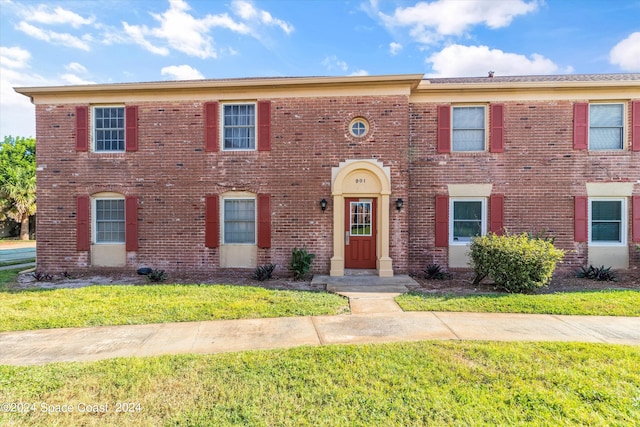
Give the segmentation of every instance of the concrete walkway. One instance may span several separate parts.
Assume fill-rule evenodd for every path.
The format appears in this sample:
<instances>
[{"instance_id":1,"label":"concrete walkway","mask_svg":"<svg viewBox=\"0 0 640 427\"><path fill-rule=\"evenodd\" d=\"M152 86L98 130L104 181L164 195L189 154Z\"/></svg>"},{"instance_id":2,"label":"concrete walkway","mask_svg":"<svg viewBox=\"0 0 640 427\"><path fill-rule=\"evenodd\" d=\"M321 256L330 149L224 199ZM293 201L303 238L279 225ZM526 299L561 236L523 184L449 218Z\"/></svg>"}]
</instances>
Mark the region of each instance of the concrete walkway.
<instances>
[{"instance_id":1,"label":"concrete walkway","mask_svg":"<svg viewBox=\"0 0 640 427\"><path fill-rule=\"evenodd\" d=\"M214 321L43 330L0 333L0 364L17 365L34 365L54 362L89 361L128 356L154 356L168 354L236 352L248 350L286 348L307 345L354 344L430 340L552 341L570 341L640 345L640 317L614 317L432 312L402 312L393 299L397 295L406 291L410 278L402 275L379 284L378 278L348 278L337 280L320 275L314 282L326 284L329 290L349 297L352 313L348 315Z\"/></svg>"}]
</instances>

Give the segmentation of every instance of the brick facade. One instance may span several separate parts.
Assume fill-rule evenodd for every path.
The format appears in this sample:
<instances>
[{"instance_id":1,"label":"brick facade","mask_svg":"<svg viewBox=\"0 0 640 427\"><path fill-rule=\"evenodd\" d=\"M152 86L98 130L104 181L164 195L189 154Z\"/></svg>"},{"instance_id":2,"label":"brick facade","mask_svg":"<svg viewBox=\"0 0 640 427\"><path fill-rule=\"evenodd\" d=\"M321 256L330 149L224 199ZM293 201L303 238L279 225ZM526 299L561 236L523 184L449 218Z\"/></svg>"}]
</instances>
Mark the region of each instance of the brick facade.
<instances>
[{"instance_id":1,"label":"brick facade","mask_svg":"<svg viewBox=\"0 0 640 427\"><path fill-rule=\"evenodd\" d=\"M112 103L138 106L138 151L115 153L76 151L76 106L93 106L92 93L73 95L79 99L50 102L51 96L41 101L35 94L37 126L38 270L54 272L83 270L91 267L91 252L76 250L76 197L108 192L137 197L138 250L126 252L126 271L145 266L172 271L216 271L220 265L220 248L205 248L205 197L233 191L270 195L271 219L271 247L258 249L258 264L273 263L288 266L292 248L305 246L316 255L312 269L317 273L328 273L333 252L332 170L349 159L375 159L390 169L389 253L396 273L419 271L429 263L448 264L448 247L435 247L435 195L446 195L449 184L492 184L492 194L504 195L504 228L510 232L546 232L556 238L556 246L568 251L561 267L574 269L587 262L588 244L574 241L574 196L587 196L585 182L633 182L633 196L640 196L640 151L632 150L632 101L640 99L640 79L625 98L614 98L626 105L625 150L603 152L573 149L573 104L590 101L588 86L581 95L529 100L519 94L509 99L511 92L495 88L481 102L476 99L467 102L488 106L498 101L504 107L504 152L437 153L438 106L456 104L443 94L436 101L415 95L403 85L392 91L354 94L328 88L316 96L297 96L284 92L246 91L243 99L271 101L271 146L269 151L206 151L205 103L225 98L212 95L175 97L159 88L155 96ZM348 127L354 117L366 118L371 128L364 139L351 136ZM634 214L631 201L628 205L630 267L640 267L640 260L631 237ZM318 206L322 197L330 202L325 213ZM394 208L397 197L406 201L402 211ZM340 84L348 88L349 77Z\"/></svg>"}]
</instances>

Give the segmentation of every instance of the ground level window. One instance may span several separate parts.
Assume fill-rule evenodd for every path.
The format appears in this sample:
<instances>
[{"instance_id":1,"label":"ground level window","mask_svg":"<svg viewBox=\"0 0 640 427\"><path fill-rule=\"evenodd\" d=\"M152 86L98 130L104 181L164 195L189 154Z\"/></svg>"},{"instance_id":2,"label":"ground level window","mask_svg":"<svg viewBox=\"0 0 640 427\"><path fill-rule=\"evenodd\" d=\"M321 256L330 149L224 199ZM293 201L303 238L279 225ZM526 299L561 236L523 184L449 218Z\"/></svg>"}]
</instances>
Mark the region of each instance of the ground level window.
<instances>
[{"instance_id":1,"label":"ground level window","mask_svg":"<svg viewBox=\"0 0 640 427\"><path fill-rule=\"evenodd\" d=\"M229 244L256 244L256 203L255 199L224 199L224 243Z\"/></svg>"},{"instance_id":2,"label":"ground level window","mask_svg":"<svg viewBox=\"0 0 640 427\"><path fill-rule=\"evenodd\" d=\"M125 203L124 199L97 199L95 202L95 239L96 243L125 243Z\"/></svg>"},{"instance_id":3,"label":"ground level window","mask_svg":"<svg viewBox=\"0 0 640 427\"><path fill-rule=\"evenodd\" d=\"M452 212L450 223L450 229L451 243L469 243L473 237L486 234L486 203L485 199L451 199L450 211Z\"/></svg>"},{"instance_id":4,"label":"ground level window","mask_svg":"<svg viewBox=\"0 0 640 427\"><path fill-rule=\"evenodd\" d=\"M626 204L624 199L592 199L590 202L590 241L594 243L625 244Z\"/></svg>"}]
</instances>

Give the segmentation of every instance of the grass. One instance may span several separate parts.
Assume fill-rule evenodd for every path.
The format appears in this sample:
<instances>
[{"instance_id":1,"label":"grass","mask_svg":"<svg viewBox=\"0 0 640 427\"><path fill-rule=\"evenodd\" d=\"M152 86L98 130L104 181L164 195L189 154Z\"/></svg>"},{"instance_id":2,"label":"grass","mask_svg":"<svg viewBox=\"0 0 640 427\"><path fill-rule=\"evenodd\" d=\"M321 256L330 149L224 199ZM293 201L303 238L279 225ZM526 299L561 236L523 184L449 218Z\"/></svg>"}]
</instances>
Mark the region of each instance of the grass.
<instances>
[{"instance_id":1,"label":"grass","mask_svg":"<svg viewBox=\"0 0 640 427\"><path fill-rule=\"evenodd\" d=\"M0 267L10 266L15 265L31 263L35 263L35 258L28 258L24 259L10 261L0 262Z\"/></svg>"},{"instance_id":2,"label":"grass","mask_svg":"<svg viewBox=\"0 0 640 427\"><path fill-rule=\"evenodd\" d=\"M0 424L38 426L66 425L191 426L467 426L490 425L528 426L532 425L621 426L640 424L640 347L597 344L560 343L419 342L358 346L301 347L295 349L212 355L188 355L145 358L123 358L90 363L70 363L31 367L0 366L0 402L20 402L35 405L24 413L0 413ZM117 402L132 402L133 413L116 412ZM72 413L46 413L64 403L74 409ZM80 413L88 405L94 405L98 413Z\"/></svg>"},{"instance_id":3,"label":"grass","mask_svg":"<svg viewBox=\"0 0 640 427\"><path fill-rule=\"evenodd\" d=\"M640 316L640 291L630 290L606 290L607 291L572 292L534 295L512 294L496 294L461 296L448 294L444 295L429 295L418 293L410 293L399 296L395 299L404 311L442 311L465 312L520 313L559 314L572 315L629 316Z\"/></svg>"}]
</instances>

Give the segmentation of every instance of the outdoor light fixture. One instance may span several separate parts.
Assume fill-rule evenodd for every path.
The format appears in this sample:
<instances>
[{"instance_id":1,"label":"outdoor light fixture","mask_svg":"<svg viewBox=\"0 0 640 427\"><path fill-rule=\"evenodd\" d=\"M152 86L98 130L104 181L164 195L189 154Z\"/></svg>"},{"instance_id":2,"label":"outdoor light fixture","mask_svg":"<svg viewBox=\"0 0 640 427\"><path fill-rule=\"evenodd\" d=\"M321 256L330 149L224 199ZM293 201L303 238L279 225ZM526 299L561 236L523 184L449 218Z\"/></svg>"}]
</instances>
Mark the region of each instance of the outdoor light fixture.
<instances>
[{"instance_id":1,"label":"outdoor light fixture","mask_svg":"<svg viewBox=\"0 0 640 427\"><path fill-rule=\"evenodd\" d=\"M404 203L403 199L399 198L396 201L396 207L399 212L402 208Z\"/></svg>"},{"instance_id":2,"label":"outdoor light fixture","mask_svg":"<svg viewBox=\"0 0 640 427\"><path fill-rule=\"evenodd\" d=\"M320 205L323 212L327 209L327 204L328 204L327 200L323 198L320 202Z\"/></svg>"}]
</instances>

